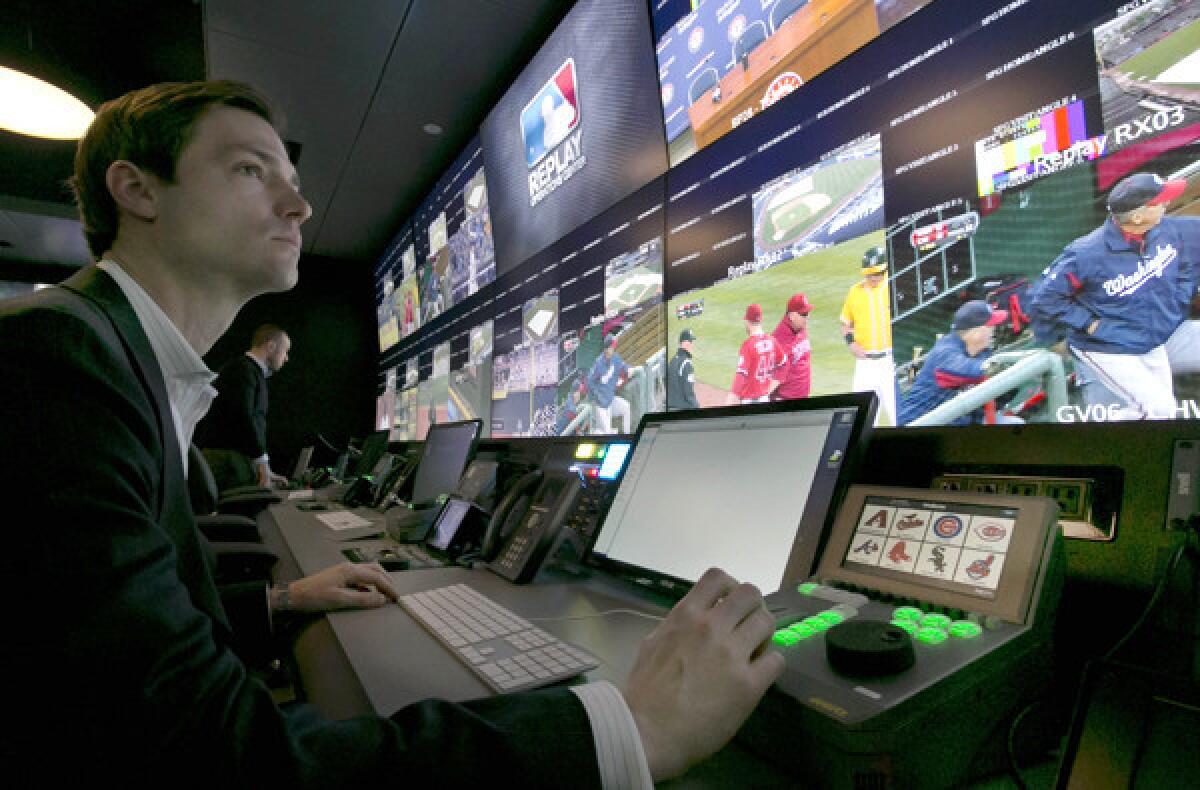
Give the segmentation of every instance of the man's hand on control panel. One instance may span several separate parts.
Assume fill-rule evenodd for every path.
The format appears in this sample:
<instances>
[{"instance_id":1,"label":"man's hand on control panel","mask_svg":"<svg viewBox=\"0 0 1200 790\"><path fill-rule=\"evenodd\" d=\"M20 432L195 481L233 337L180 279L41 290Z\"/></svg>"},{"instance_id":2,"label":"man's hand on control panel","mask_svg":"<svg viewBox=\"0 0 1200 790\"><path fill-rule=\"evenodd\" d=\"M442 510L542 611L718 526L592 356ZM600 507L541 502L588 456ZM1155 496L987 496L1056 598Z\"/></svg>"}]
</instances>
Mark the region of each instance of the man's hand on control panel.
<instances>
[{"instance_id":1,"label":"man's hand on control panel","mask_svg":"<svg viewBox=\"0 0 1200 790\"><path fill-rule=\"evenodd\" d=\"M691 765L718 750L730 740L786 665L782 654L765 649L775 626L758 589L750 584L741 584L720 569L709 569L642 644L623 693L637 725L652 775L656 781L680 775Z\"/></svg>"}]
</instances>

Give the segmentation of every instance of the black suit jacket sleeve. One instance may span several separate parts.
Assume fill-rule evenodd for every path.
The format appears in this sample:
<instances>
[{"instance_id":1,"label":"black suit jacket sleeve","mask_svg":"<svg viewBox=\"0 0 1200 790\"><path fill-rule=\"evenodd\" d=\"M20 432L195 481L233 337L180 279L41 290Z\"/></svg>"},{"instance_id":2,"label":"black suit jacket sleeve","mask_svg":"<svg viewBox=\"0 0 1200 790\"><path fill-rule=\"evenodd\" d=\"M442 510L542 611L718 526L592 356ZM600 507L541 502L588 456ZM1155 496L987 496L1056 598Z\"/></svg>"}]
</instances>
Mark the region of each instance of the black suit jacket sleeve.
<instances>
[{"instance_id":1,"label":"black suit jacket sleeve","mask_svg":"<svg viewBox=\"0 0 1200 790\"><path fill-rule=\"evenodd\" d=\"M243 354L225 364L213 384L218 393L208 414L198 428L197 445L203 448L217 448L237 450L251 459L258 458L267 453L266 435L268 402L267 380L257 363Z\"/></svg>"},{"instance_id":2,"label":"black suit jacket sleeve","mask_svg":"<svg viewBox=\"0 0 1200 790\"><path fill-rule=\"evenodd\" d=\"M232 651L231 631L200 551L176 449L159 373L127 305L117 298L103 310L50 289L16 304L0 304L0 495L11 511L0 573L12 604L12 637L0 655L0 687L6 700L9 735L0 740L0 762L22 783L91 784L118 777L123 785L332 787L406 778L416 786L481 784L509 774L528 785L598 784L591 730L580 702L567 690L458 705L434 701L408 707L389 720L370 717L331 723L303 705L283 712Z\"/></svg>"}]
</instances>

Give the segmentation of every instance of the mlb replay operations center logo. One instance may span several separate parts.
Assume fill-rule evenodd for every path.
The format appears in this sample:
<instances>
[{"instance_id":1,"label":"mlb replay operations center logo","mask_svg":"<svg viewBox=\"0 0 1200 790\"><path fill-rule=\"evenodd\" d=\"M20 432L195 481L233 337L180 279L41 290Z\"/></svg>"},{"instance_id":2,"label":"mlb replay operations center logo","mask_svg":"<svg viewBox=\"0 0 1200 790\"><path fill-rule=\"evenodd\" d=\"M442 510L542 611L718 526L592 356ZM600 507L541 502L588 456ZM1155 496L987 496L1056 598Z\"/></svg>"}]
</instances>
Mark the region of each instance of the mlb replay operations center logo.
<instances>
[{"instance_id":1,"label":"mlb replay operations center logo","mask_svg":"<svg viewBox=\"0 0 1200 790\"><path fill-rule=\"evenodd\" d=\"M529 173L530 206L534 207L584 167L587 159L582 153L582 132L580 128L580 107L576 67L573 58L568 58L525 106L520 115L521 129Z\"/></svg>"}]
</instances>

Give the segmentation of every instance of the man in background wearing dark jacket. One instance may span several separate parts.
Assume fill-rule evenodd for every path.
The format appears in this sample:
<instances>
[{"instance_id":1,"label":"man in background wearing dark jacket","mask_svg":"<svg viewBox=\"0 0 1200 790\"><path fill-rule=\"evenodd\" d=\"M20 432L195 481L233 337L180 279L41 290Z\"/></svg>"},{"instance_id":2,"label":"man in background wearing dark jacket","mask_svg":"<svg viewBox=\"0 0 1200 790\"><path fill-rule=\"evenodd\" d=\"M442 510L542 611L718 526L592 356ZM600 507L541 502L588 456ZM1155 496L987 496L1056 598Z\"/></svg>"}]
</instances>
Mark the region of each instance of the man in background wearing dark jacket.
<instances>
[{"instance_id":1,"label":"man in background wearing dark jacket","mask_svg":"<svg viewBox=\"0 0 1200 790\"><path fill-rule=\"evenodd\" d=\"M287 361L291 345L289 336L278 326L263 324L254 331L250 350L223 365L213 385L218 393L207 416L197 425L197 444L202 448L220 489L255 484L265 487L286 483L287 479L272 471L267 450L266 435L268 403L267 378L280 370Z\"/></svg>"}]
</instances>

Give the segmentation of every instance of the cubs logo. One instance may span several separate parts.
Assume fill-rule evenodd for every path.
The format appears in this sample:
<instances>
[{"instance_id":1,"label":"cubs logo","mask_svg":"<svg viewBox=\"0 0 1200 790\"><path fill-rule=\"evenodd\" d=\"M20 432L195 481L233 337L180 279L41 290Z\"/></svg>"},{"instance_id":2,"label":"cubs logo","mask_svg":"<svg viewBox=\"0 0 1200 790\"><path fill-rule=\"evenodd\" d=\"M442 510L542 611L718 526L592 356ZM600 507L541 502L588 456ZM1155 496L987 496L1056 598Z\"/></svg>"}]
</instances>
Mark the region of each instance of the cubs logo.
<instances>
[{"instance_id":1,"label":"cubs logo","mask_svg":"<svg viewBox=\"0 0 1200 790\"><path fill-rule=\"evenodd\" d=\"M963 528L963 522L961 518L947 513L936 520L933 525L933 532L939 537L945 539L951 539L959 535Z\"/></svg>"},{"instance_id":2,"label":"cubs logo","mask_svg":"<svg viewBox=\"0 0 1200 790\"><path fill-rule=\"evenodd\" d=\"M1008 534L1008 530L1002 525L992 522L984 522L975 528L976 535L982 540L989 542L998 542L1003 540Z\"/></svg>"}]
</instances>

